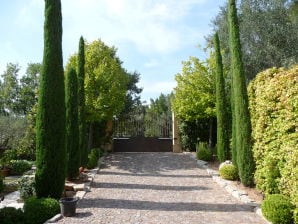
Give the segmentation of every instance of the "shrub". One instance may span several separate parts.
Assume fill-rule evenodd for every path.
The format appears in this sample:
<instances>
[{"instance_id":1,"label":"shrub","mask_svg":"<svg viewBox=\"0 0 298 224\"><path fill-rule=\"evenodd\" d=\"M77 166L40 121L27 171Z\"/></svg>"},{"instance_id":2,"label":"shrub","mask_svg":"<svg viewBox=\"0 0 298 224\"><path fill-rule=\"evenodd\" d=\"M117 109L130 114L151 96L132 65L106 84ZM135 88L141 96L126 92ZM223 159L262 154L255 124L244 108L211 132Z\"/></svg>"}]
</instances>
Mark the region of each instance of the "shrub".
<instances>
[{"instance_id":1,"label":"shrub","mask_svg":"<svg viewBox=\"0 0 298 224\"><path fill-rule=\"evenodd\" d=\"M22 176L18 183L19 183L19 186L20 196L22 199L26 199L30 197L35 196L36 193L35 188L35 176L33 175L26 175Z\"/></svg>"},{"instance_id":2,"label":"shrub","mask_svg":"<svg viewBox=\"0 0 298 224\"><path fill-rule=\"evenodd\" d=\"M298 224L298 208L294 209L294 223L297 224Z\"/></svg>"},{"instance_id":3,"label":"shrub","mask_svg":"<svg viewBox=\"0 0 298 224\"><path fill-rule=\"evenodd\" d=\"M225 164L220 167L219 172L220 176L224 179L231 180L235 180L239 179L237 167L232 164Z\"/></svg>"},{"instance_id":4,"label":"shrub","mask_svg":"<svg viewBox=\"0 0 298 224\"><path fill-rule=\"evenodd\" d=\"M99 153L98 149L92 149L88 156L88 160L87 167L89 169L95 168L98 165Z\"/></svg>"},{"instance_id":5,"label":"shrub","mask_svg":"<svg viewBox=\"0 0 298 224\"><path fill-rule=\"evenodd\" d=\"M207 161L211 161L212 159L212 154L211 149L210 151L207 147L207 144L202 142L201 142L196 145L196 155L197 159Z\"/></svg>"},{"instance_id":6,"label":"shrub","mask_svg":"<svg viewBox=\"0 0 298 224\"><path fill-rule=\"evenodd\" d=\"M292 224L293 222L293 211L294 207L291 203L288 197L285 196L280 194L271 194L273 195L268 195L263 202L261 206L263 215L270 221L274 224Z\"/></svg>"},{"instance_id":7,"label":"shrub","mask_svg":"<svg viewBox=\"0 0 298 224\"><path fill-rule=\"evenodd\" d=\"M13 175L21 175L26 171L30 170L32 166L32 165L29 161L25 160L11 160L9 163L9 167L11 168L10 173Z\"/></svg>"},{"instance_id":8,"label":"shrub","mask_svg":"<svg viewBox=\"0 0 298 224\"><path fill-rule=\"evenodd\" d=\"M5 207L0 209L0 216L1 224L23 224L24 222L24 214L21 209L17 209L13 207Z\"/></svg>"},{"instance_id":9,"label":"shrub","mask_svg":"<svg viewBox=\"0 0 298 224\"><path fill-rule=\"evenodd\" d=\"M255 178L257 187L263 191L271 194L280 193L288 196L294 204L298 207L298 172L298 152L297 148L298 142L298 106L297 102L298 98L297 78L298 72L298 64L291 69L287 70L283 68L272 68L258 74L254 80L250 82L248 89L249 94L251 118L253 130L252 134L253 138L253 149L256 166Z\"/></svg>"},{"instance_id":10,"label":"shrub","mask_svg":"<svg viewBox=\"0 0 298 224\"><path fill-rule=\"evenodd\" d=\"M24 205L24 209L25 219L26 223L35 224L39 224L43 223L47 220L60 212L60 207L59 203L56 199L50 198L40 198L33 197L26 199Z\"/></svg>"}]
</instances>

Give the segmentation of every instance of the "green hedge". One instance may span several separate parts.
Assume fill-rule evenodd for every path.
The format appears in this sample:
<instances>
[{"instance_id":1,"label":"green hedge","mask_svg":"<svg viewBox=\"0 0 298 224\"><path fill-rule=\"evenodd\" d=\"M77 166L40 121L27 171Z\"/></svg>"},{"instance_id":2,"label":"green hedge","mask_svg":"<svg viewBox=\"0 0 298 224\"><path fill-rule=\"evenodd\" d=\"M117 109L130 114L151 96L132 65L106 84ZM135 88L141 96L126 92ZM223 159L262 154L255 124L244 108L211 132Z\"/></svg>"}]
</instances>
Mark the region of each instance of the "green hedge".
<instances>
[{"instance_id":1,"label":"green hedge","mask_svg":"<svg viewBox=\"0 0 298 224\"><path fill-rule=\"evenodd\" d=\"M294 207L286 196L279 194L271 194L273 195L268 195L261 205L263 215L270 221L274 224L292 224L293 222L293 209Z\"/></svg>"},{"instance_id":2,"label":"green hedge","mask_svg":"<svg viewBox=\"0 0 298 224\"><path fill-rule=\"evenodd\" d=\"M248 88L249 92L251 118L253 130L252 134L254 143L253 148L256 165L255 179L258 188L262 190L267 194L281 193L288 196L298 209L298 116L298 64L290 70L272 68L260 73L256 77L250 84Z\"/></svg>"},{"instance_id":3,"label":"green hedge","mask_svg":"<svg viewBox=\"0 0 298 224\"><path fill-rule=\"evenodd\" d=\"M40 198L32 197L25 200L24 206L25 222L29 224L40 224L44 223L44 222L60 212L60 207L59 203L56 199L50 198Z\"/></svg>"},{"instance_id":4,"label":"green hedge","mask_svg":"<svg viewBox=\"0 0 298 224\"><path fill-rule=\"evenodd\" d=\"M220 167L219 172L220 176L224 179L231 180L235 180L239 179L239 177L237 167L232 164L225 164Z\"/></svg>"},{"instance_id":5,"label":"green hedge","mask_svg":"<svg viewBox=\"0 0 298 224\"><path fill-rule=\"evenodd\" d=\"M21 209L17 209L12 207L5 207L0 209L0 218L1 224L24 224L24 214Z\"/></svg>"}]
</instances>

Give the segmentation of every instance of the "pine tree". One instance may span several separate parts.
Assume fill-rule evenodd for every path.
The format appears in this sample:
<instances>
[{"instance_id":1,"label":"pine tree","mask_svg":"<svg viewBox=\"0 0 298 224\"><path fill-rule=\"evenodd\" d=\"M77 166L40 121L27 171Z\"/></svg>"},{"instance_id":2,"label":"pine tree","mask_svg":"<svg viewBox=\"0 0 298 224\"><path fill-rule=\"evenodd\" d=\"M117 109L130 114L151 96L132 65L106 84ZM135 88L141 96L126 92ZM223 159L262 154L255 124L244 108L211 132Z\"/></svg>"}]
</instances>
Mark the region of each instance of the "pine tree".
<instances>
[{"instance_id":1,"label":"pine tree","mask_svg":"<svg viewBox=\"0 0 298 224\"><path fill-rule=\"evenodd\" d=\"M85 45L83 37L81 37L79 43L78 64L78 110L79 118L78 116L79 132L79 149L81 153L80 158L80 164L83 168L87 166L88 159L88 155L86 133L85 112L85 92L84 88L85 70Z\"/></svg>"},{"instance_id":2,"label":"pine tree","mask_svg":"<svg viewBox=\"0 0 298 224\"><path fill-rule=\"evenodd\" d=\"M228 12L229 32L230 49L231 55L232 77L232 93L234 118L233 120L235 125L233 129L236 132L232 135L236 137L237 165L241 182L246 186L253 186L253 177L255 166L251 146L251 129L250 116L248 108L248 100L246 84L245 79L244 69L242 59L240 39L236 5L235 0L229 0Z\"/></svg>"},{"instance_id":3,"label":"pine tree","mask_svg":"<svg viewBox=\"0 0 298 224\"><path fill-rule=\"evenodd\" d=\"M66 102L66 149L68 157L67 164L67 179L73 179L78 177L79 173L80 161L79 138L78 114L78 88L77 75L75 70L72 67L68 72L66 76L66 86L65 90L66 98L65 96Z\"/></svg>"},{"instance_id":4,"label":"pine tree","mask_svg":"<svg viewBox=\"0 0 298 224\"><path fill-rule=\"evenodd\" d=\"M36 177L36 192L38 197L45 197L60 198L64 188L65 178L65 164L66 160L65 139L65 104L64 81L63 67L62 46L62 23L61 4L60 0L45 0L44 42L43 67L41 75L39 97L37 117L36 128L36 162L37 166Z\"/></svg>"},{"instance_id":5,"label":"pine tree","mask_svg":"<svg viewBox=\"0 0 298 224\"><path fill-rule=\"evenodd\" d=\"M214 37L214 43L216 58L216 103L217 125L217 155L219 159L220 162L222 162L228 159L229 159L229 145L228 124L228 120L229 122L227 111L227 104L225 95L225 82L223 74L223 67L222 58L220 50L220 43L218 33L216 33Z\"/></svg>"}]
</instances>

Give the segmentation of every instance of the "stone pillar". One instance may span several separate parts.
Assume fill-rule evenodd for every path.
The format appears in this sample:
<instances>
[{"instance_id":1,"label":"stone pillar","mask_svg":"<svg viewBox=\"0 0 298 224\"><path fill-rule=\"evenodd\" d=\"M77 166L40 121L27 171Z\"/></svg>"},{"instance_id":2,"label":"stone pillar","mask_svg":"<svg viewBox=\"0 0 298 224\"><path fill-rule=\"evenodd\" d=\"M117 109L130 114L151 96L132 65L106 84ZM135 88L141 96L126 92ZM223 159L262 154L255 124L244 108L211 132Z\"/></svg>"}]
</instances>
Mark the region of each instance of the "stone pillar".
<instances>
[{"instance_id":1,"label":"stone pillar","mask_svg":"<svg viewBox=\"0 0 298 224\"><path fill-rule=\"evenodd\" d=\"M172 114L172 127L173 143L173 152L176 153L180 153L182 152L182 148L181 146L179 134L178 127L178 122L176 117L175 116L174 111Z\"/></svg>"}]
</instances>

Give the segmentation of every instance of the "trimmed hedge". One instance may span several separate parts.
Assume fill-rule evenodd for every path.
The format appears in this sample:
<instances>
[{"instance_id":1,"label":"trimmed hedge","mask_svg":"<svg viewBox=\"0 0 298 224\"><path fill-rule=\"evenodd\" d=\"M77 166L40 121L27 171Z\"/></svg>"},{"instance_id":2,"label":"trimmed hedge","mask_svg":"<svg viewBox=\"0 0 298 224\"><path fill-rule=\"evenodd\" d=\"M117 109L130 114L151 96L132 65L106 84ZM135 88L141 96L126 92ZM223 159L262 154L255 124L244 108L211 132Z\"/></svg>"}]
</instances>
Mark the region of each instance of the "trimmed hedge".
<instances>
[{"instance_id":1,"label":"trimmed hedge","mask_svg":"<svg viewBox=\"0 0 298 224\"><path fill-rule=\"evenodd\" d=\"M31 197L26 200L24 204L24 211L26 223L35 224L39 224L44 223L44 222L60 212L60 207L59 203L56 199L50 198L41 198Z\"/></svg>"},{"instance_id":2,"label":"trimmed hedge","mask_svg":"<svg viewBox=\"0 0 298 224\"><path fill-rule=\"evenodd\" d=\"M293 222L293 211L294 207L286 196L279 194L275 194L271 195L268 195L261 205L263 215L270 221L274 224L292 224Z\"/></svg>"},{"instance_id":3,"label":"trimmed hedge","mask_svg":"<svg viewBox=\"0 0 298 224\"><path fill-rule=\"evenodd\" d=\"M12 207L5 207L0 209L0 216L1 224L23 224L24 222L24 214L21 209L17 209Z\"/></svg>"},{"instance_id":4,"label":"trimmed hedge","mask_svg":"<svg viewBox=\"0 0 298 224\"><path fill-rule=\"evenodd\" d=\"M224 164L224 165L220 167L219 172L220 176L224 179L231 180L235 180L239 179L239 177L237 167L232 164Z\"/></svg>"},{"instance_id":5,"label":"trimmed hedge","mask_svg":"<svg viewBox=\"0 0 298 224\"><path fill-rule=\"evenodd\" d=\"M281 193L288 196L298 209L298 116L298 64L291 69L287 70L283 68L272 68L258 74L254 80L250 84L248 88L250 104L250 108L253 131L252 133L254 145L253 146L254 157L256 162L256 167L255 178L257 187L267 194Z\"/></svg>"}]
</instances>

